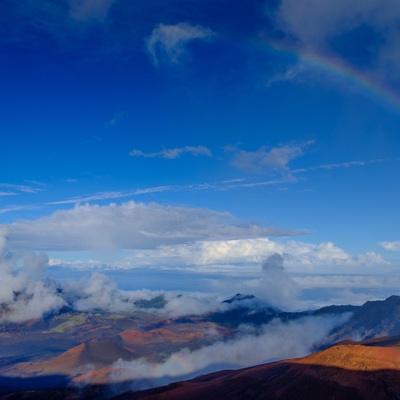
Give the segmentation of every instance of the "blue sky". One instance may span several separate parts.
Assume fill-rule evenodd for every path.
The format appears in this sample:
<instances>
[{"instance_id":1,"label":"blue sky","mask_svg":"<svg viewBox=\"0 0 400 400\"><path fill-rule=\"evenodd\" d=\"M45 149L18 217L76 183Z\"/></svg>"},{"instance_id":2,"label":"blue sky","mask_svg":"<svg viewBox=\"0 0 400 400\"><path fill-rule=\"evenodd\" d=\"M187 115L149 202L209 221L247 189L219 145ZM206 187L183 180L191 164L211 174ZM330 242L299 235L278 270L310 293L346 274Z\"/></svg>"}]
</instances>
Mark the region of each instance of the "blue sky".
<instances>
[{"instance_id":1,"label":"blue sky","mask_svg":"<svg viewBox=\"0 0 400 400\"><path fill-rule=\"evenodd\" d=\"M251 284L262 262L274 253L282 255L285 269L306 288L313 286L299 275L319 276L328 283L330 274L398 278L400 239L399 229L400 121L399 26L400 7L394 0L353 2L320 0L242 1L175 0L136 2L125 0L101 0L19 1L3 0L0 9L1 149L0 224L9 252L44 251L52 268L86 269L142 271L158 269L186 272L183 276L217 276ZM397 286L375 281L368 285L359 281L347 289L389 287L385 294ZM196 277L187 286L196 289ZM218 285L209 290L222 290Z\"/></svg>"}]
</instances>

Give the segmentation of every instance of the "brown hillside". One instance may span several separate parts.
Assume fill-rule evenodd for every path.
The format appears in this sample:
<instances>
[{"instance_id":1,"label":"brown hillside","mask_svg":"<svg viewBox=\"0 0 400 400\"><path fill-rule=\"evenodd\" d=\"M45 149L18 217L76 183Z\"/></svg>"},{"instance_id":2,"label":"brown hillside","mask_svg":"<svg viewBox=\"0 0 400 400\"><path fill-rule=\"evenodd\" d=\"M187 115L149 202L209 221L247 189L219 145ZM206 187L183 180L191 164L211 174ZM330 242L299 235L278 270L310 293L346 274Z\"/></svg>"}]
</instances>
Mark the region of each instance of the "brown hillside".
<instances>
[{"instance_id":1,"label":"brown hillside","mask_svg":"<svg viewBox=\"0 0 400 400\"><path fill-rule=\"evenodd\" d=\"M400 348L396 346L377 346L375 341L374 346L357 344L340 344L315 354L300 359L288 360L235 371L224 371L200 377L190 381L171 384L165 387L153 389L138 393L127 393L116 398L120 400L161 400L198 400L202 399L213 400L227 399L232 400L254 399L261 400L273 400L277 399L286 400L324 400L328 399L343 400L369 400L398 399L400 392Z\"/></svg>"},{"instance_id":2,"label":"brown hillside","mask_svg":"<svg viewBox=\"0 0 400 400\"><path fill-rule=\"evenodd\" d=\"M163 328L148 331L126 330L120 333L119 335L125 343L133 345L143 344L164 343L178 343L185 342L191 339L191 336L180 335L173 332Z\"/></svg>"},{"instance_id":3,"label":"brown hillside","mask_svg":"<svg viewBox=\"0 0 400 400\"><path fill-rule=\"evenodd\" d=\"M110 342L85 342L49 360L33 363L23 363L17 364L8 372L24 376L41 375L60 374L64 374L73 376L82 371L95 368L100 368L111 364L119 359L132 359L132 353L120 346Z\"/></svg>"}]
</instances>

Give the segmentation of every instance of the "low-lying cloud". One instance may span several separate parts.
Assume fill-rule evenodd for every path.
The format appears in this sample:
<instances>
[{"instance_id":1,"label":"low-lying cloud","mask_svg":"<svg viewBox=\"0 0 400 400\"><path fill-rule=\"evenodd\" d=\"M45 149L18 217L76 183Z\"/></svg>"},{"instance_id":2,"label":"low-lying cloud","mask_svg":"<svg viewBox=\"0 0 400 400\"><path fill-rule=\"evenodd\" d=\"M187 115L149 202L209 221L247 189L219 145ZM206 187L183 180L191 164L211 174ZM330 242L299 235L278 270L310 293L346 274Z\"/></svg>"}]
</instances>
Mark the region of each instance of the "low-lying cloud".
<instances>
[{"instance_id":1,"label":"low-lying cloud","mask_svg":"<svg viewBox=\"0 0 400 400\"><path fill-rule=\"evenodd\" d=\"M151 312L160 313L168 317L174 317L191 314L198 314L223 309L226 305L221 304L221 298L215 295L190 292L183 293L143 290L132 291L122 290L117 287L116 283L104 275L96 272L79 280L70 280L58 281L54 279L47 278L45 273L48 263L48 256L43 253L36 254L32 252L11 252L7 250L7 237L9 230L3 225L0 229L0 322L16 322L42 318L49 313L57 313L62 307L68 307L80 312L90 312L96 310L130 313L138 309L137 301L150 301L156 297L161 297L164 304L162 308L155 307Z\"/></svg>"},{"instance_id":2,"label":"low-lying cloud","mask_svg":"<svg viewBox=\"0 0 400 400\"><path fill-rule=\"evenodd\" d=\"M57 291L57 286L52 282L42 279L43 271L47 263L48 259L46 255L42 253L38 254L32 253L11 253L6 250L6 238L9 230L3 226L0 230L0 272L1 276L0 283L0 321L10 321L15 322L32 319L41 318L45 313L59 310L65 303L64 299Z\"/></svg>"},{"instance_id":3,"label":"low-lying cloud","mask_svg":"<svg viewBox=\"0 0 400 400\"><path fill-rule=\"evenodd\" d=\"M276 320L255 330L254 327L242 326L235 338L226 341L222 340L194 351L184 349L170 355L165 361L158 363L150 362L145 359L140 359L132 361L124 361L120 360L114 364L114 372L110 378L115 382L132 380L134 391L178 380L181 377L189 378L199 374L214 372L225 368L240 368L277 360L304 356L312 351L314 347L324 340L332 328L345 319L342 317L310 317L284 323Z\"/></svg>"}]
</instances>

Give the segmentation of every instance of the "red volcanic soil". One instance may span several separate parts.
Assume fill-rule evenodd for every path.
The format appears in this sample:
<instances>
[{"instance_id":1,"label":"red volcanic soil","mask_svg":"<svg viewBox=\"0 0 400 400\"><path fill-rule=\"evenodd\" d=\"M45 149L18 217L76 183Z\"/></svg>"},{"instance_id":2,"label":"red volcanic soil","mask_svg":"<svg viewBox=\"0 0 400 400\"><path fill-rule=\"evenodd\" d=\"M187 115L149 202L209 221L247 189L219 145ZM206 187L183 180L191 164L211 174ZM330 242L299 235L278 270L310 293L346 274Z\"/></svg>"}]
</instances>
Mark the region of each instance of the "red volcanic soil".
<instances>
[{"instance_id":1,"label":"red volcanic soil","mask_svg":"<svg viewBox=\"0 0 400 400\"><path fill-rule=\"evenodd\" d=\"M183 343L194 339L199 337L199 335L192 333L182 334L178 334L163 328L148 331L126 330L119 334L125 344L130 345L138 345L160 343Z\"/></svg>"},{"instance_id":2,"label":"red volcanic soil","mask_svg":"<svg viewBox=\"0 0 400 400\"><path fill-rule=\"evenodd\" d=\"M349 343L339 344L325 350L303 358L283 361L235 371L223 371L199 377L193 380L173 384L163 387L135 393L127 393L115 398L119 400L172 400L215 400L227 399L232 400L273 400L277 399L286 400L324 400L328 399L343 400L363 400L400 399L400 348L397 341L392 347L383 340L381 347L376 339L373 343L360 344L356 343Z\"/></svg>"},{"instance_id":3,"label":"red volcanic soil","mask_svg":"<svg viewBox=\"0 0 400 400\"><path fill-rule=\"evenodd\" d=\"M89 365L91 369L107 366L119 359L132 359L132 353L120 346L110 342L85 342L49 360L35 363L30 362L20 363L10 368L9 373L11 374L15 373L21 376L47 375L56 374L76 375L80 370L85 371Z\"/></svg>"}]
</instances>

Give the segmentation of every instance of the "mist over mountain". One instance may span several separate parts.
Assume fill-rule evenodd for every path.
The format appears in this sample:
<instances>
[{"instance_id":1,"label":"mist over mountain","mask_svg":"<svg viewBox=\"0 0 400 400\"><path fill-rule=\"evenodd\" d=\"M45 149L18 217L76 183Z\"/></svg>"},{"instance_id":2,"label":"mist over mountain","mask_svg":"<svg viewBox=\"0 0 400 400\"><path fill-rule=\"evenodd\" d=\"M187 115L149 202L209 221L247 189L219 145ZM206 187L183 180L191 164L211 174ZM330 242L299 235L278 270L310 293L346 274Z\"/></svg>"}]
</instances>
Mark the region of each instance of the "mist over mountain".
<instances>
[{"instance_id":1,"label":"mist over mountain","mask_svg":"<svg viewBox=\"0 0 400 400\"><path fill-rule=\"evenodd\" d=\"M4 394L34 388L35 392L54 390L55 384L58 395L66 399L79 388L85 388L80 397L85 398L99 398L96 387L107 397L114 396L117 392L141 390L224 369L237 369L279 360L306 356L315 351L328 348L341 339L368 339L371 346L378 346L382 336L400 335L400 328L395 317L400 309L400 297L393 296L383 301L368 302L361 306L333 306L305 312L286 312L272 308L252 295L238 294L221 302L225 308L200 314L191 314L171 318L159 312L161 308L145 308L148 304L163 305L166 300L157 296L141 304L146 306L127 312L92 311L84 312L66 308L42 318L23 322L2 323L0 335L7 351L2 353L0 360L0 373L8 383L2 387ZM66 389L65 379L73 385L77 389ZM45 384L39 380L47 377L49 381ZM25 398L36 398L30 395L24 393ZM62 381L51 377L64 377Z\"/></svg>"},{"instance_id":2,"label":"mist over mountain","mask_svg":"<svg viewBox=\"0 0 400 400\"><path fill-rule=\"evenodd\" d=\"M339 400L361 399L365 400L386 399L397 399L400 392L400 337L389 340L382 338L373 342L354 342L336 345L318 353L303 358L291 359L235 371L223 371L199 377L193 380L173 384L144 392L128 393L115 397L114 400L145 400L172 399L176 400L193 399L230 399L234 400L251 399L259 399L263 400L326 399L333 398Z\"/></svg>"},{"instance_id":3,"label":"mist over mountain","mask_svg":"<svg viewBox=\"0 0 400 400\"><path fill-rule=\"evenodd\" d=\"M251 293L241 293L228 297L185 291L122 290L112 280L97 272L78 280L59 280L46 278L47 256L41 253L9 252L3 239L1 249L0 266L3 279L0 284L0 336L3 346L0 356L0 375L4 382L2 393L29 398L39 396L42 389L49 395L67 399L71 396L92 398L111 397L120 392L144 390L204 374L229 369L234 370L284 359L298 358L326 348L339 341L373 339L383 336L400 335L400 297L394 295L383 301L370 301L361 306L347 305L325 307L314 310L287 311L296 298L298 288L283 266L284 257L274 253L261 266L264 293L259 297L261 287L257 287L257 296Z\"/></svg>"}]
</instances>

